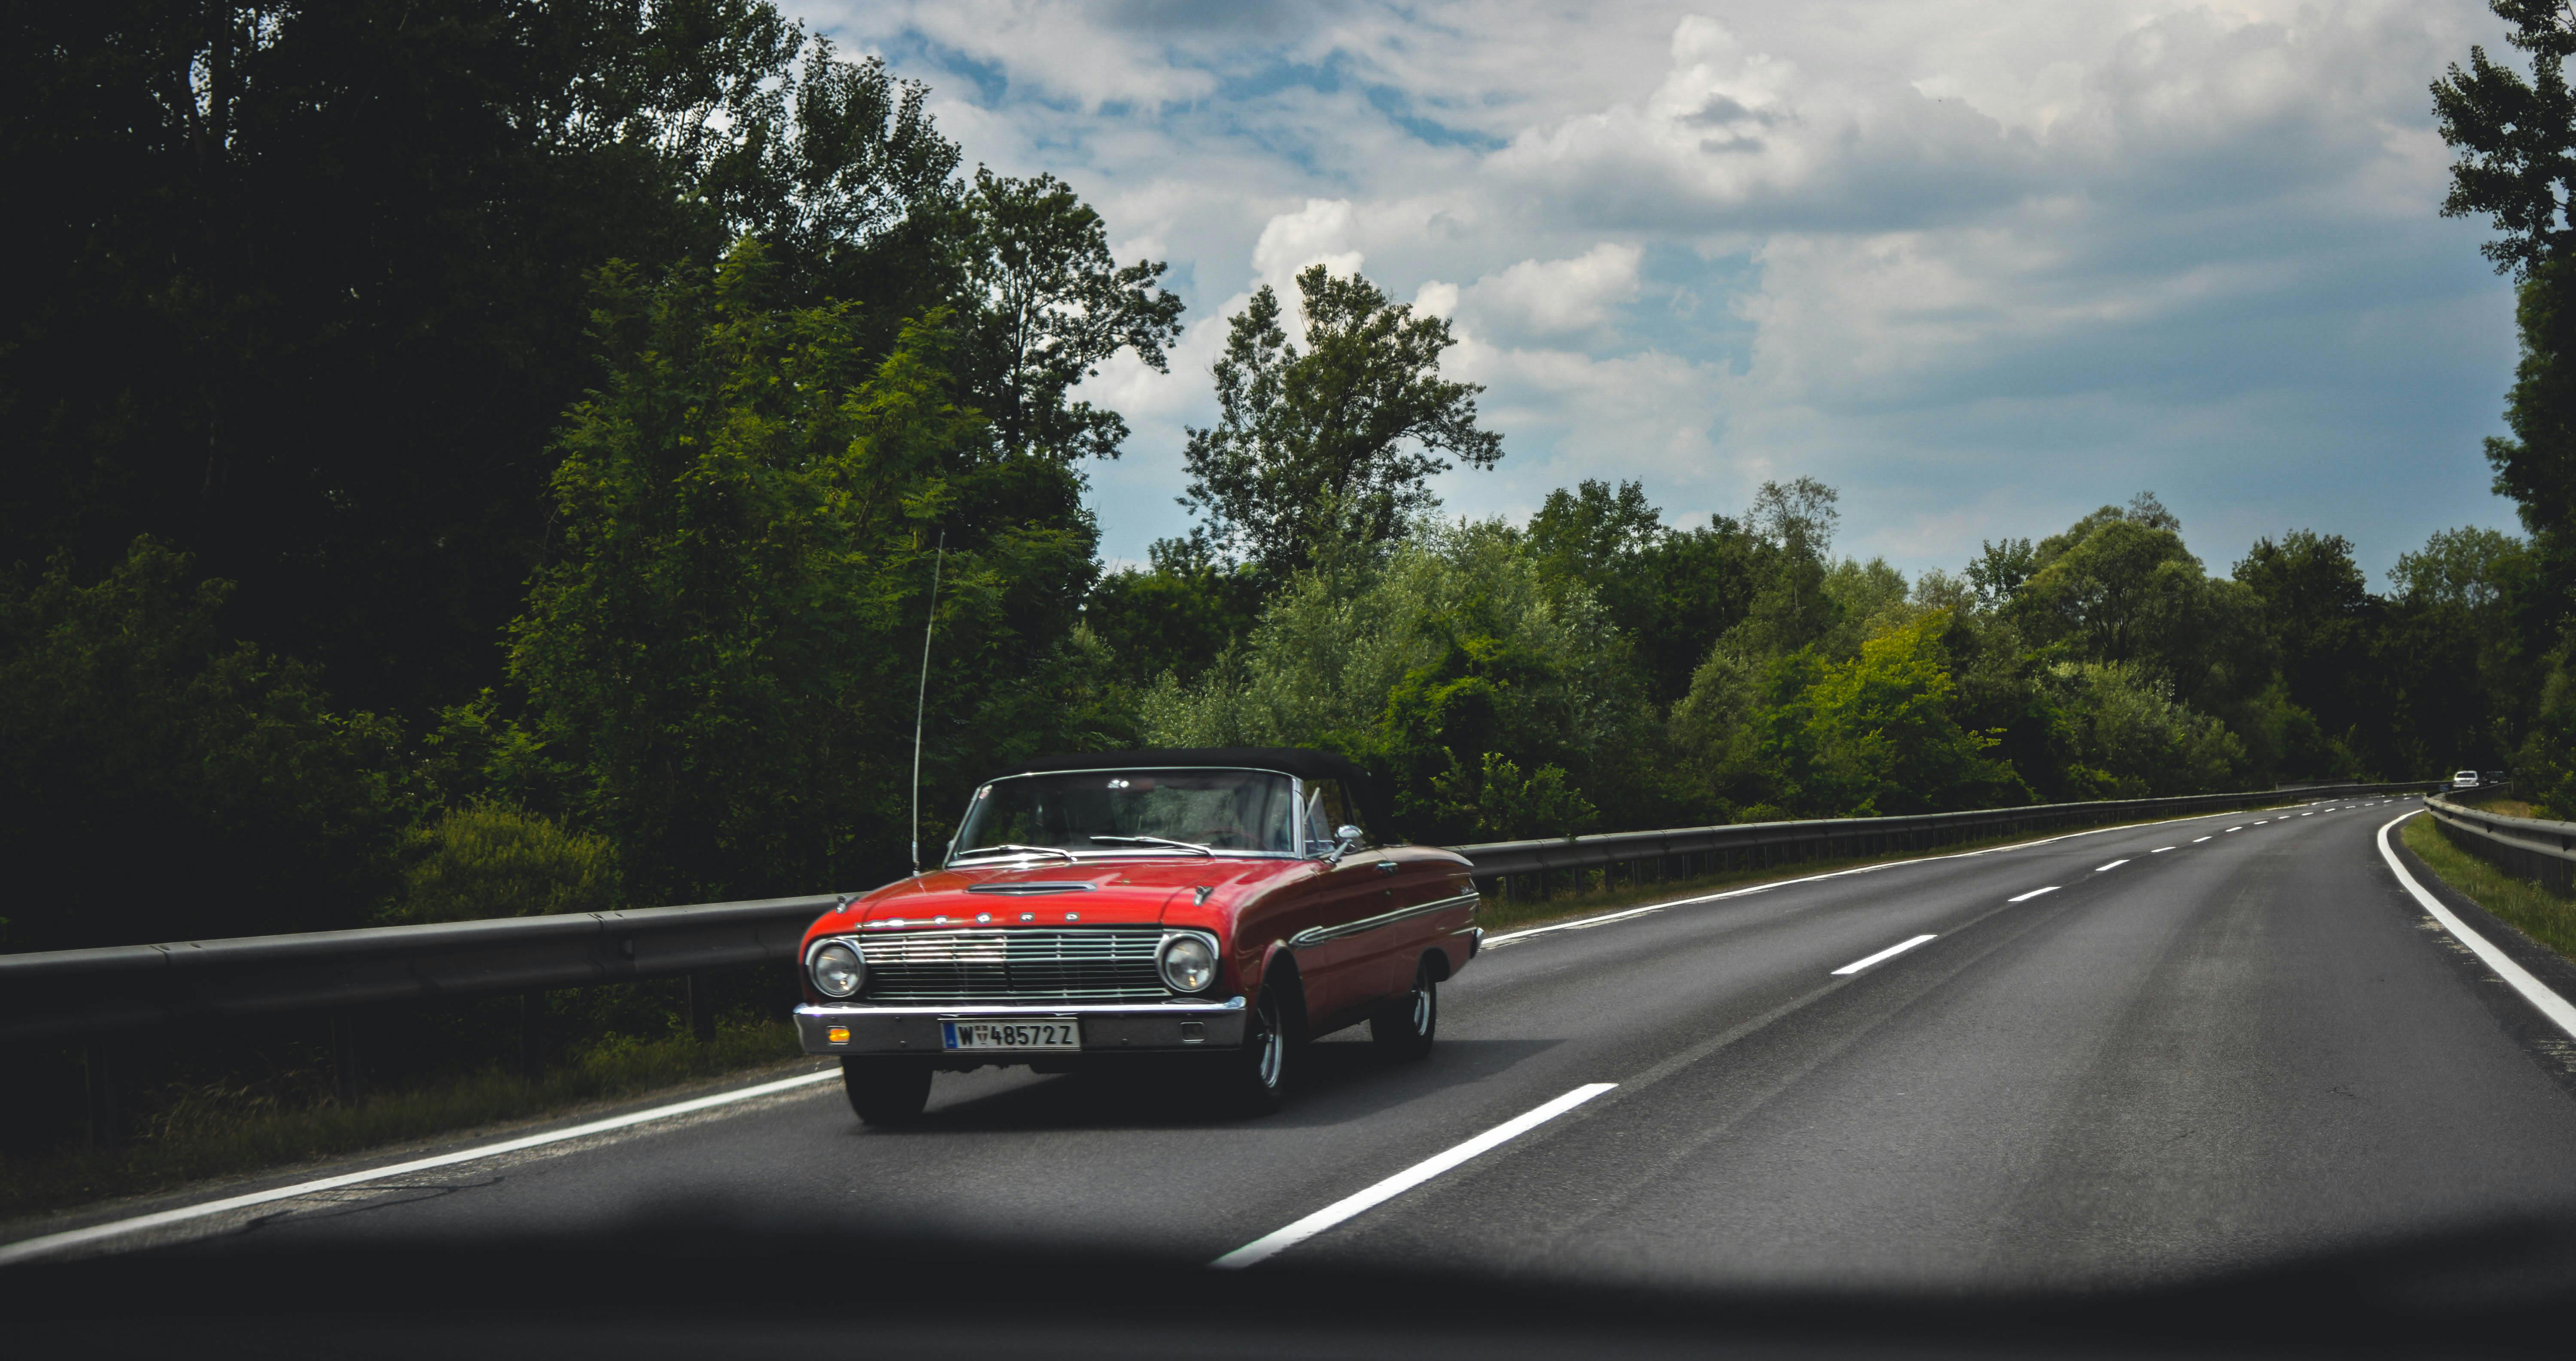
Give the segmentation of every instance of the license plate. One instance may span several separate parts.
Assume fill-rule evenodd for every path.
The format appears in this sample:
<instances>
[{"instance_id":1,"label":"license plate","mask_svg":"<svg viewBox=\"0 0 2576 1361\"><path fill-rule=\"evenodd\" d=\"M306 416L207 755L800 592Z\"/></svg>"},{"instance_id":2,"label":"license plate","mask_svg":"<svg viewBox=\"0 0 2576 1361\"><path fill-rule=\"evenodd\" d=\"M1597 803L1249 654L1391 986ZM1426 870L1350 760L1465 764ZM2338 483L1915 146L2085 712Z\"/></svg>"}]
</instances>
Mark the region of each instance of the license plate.
<instances>
[{"instance_id":1,"label":"license plate","mask_svg":"<svg viewBox=\"0 0 2576 1361\"><path fill-rule=\"evenodd\" d=\"M942 1023L944 1046L947 1050L1036 1050L1079 1051L1082 1047L1078 1022L1069 1019L1031 1022L989 1022L955 1021Z\"/></svg>"}]
</instances>

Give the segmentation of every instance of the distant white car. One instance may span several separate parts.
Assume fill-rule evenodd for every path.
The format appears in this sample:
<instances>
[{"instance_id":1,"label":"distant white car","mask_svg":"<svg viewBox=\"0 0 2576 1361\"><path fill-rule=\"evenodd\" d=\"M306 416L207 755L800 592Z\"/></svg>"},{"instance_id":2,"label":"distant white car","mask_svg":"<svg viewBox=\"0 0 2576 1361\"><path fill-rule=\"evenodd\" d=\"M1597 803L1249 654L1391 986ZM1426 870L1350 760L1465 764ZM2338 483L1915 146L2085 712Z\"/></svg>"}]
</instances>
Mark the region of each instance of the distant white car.
<instances>
[{"instance_id":1,"label":"distant white car","mask_svg":"<svg viewBox=\"0 0 2576 1361\"><path fill-rule=\"evenodd\" d=\"M2475 770L2461 770L2454 773L2453 782L2454 788L2474 788L2479 786L2481 782L2480 773Z\"/></svg>"}]
</instances>

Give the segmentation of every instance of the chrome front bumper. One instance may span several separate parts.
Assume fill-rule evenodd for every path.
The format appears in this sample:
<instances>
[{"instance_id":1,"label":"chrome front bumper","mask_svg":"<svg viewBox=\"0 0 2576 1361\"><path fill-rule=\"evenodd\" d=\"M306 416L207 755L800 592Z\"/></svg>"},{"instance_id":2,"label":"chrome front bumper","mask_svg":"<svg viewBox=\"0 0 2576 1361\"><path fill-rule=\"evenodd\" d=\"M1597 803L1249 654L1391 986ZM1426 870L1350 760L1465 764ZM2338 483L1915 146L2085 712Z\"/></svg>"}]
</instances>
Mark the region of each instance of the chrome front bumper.
<instances>
[{"instance_id":1,"label":"chrome front bumper","mask_svg":"<svg viewBox=\"0 0 2576 1361\"><path fill-rule=\"evenodd\" d=\"M1248 1020L1244 997L1238 996L1221 1001L1099 1004L799 1005L794 1014L803 1047L810 1054L912 1054L1010 1063L1014 1051L949 1051L944 1048L942 1022L1073 1018L1082 1024L1083 1053L1198 1050L1241 1046ZM1032 1057L1070 1057L1043 1050ZM845 1038L833 1039L834 1030L845 1032Z\"/></svg>"}]
</instances>

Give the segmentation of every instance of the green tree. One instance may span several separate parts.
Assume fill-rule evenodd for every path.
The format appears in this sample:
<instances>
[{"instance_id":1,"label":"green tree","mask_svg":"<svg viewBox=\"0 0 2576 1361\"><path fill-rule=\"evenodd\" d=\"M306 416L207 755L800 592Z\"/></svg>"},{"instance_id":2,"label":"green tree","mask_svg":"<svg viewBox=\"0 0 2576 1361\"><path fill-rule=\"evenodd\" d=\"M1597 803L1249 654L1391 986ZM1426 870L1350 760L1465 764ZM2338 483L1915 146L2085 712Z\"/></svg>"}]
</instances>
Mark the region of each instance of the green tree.
<instances>
[{"instance_id":1,"label":"green tree","mask_svg":"<svg viewBox=\"0 0 2576 1361\"><path fill-rule=\"evenodd\" d=\"M2437 125L2455 155L2444 216L2486 216L2498 233L2481 252L2517 280L2520 356L2504 413L2510 434L2485 441L2496 492L2514 499L2530 540L2531 586L2517 610L2521 650L2541 660L2537 686L2526 679L2514 696L2539 695L2514 763L2553 808L2576 813L2576 780L2560 773L2576 769L2576 693L2576 636L2569 635L2570 603L2576 601L2576 419L2576 375L2567 358L2576 341L2576 307L2571 307L2568 250L2576 235L2568 211L2576 181L2576 100L2565 81L2564 62L2576 48L2576 12L2537 0L2491 0L2491 8L2510 25L2507 42L2531 56L2529 79L2472 46L2467 70L2455 64L2432 87ZM2470 726L2439 704L2429 683L2412 708L2413 729L2426 741L2449 744L2449 760L2467 759L2525 721L2522 703ZM2445 611L2416 609L2405 622L2408 633L2447 632ZM2463 639L2448 654L2461 656Z\"/></svg>"},{"instance_id":2,"label":"green tree","mask_svg":"<svg viewBox=\"0 0 2576 1361\"><path fill-rule=\"evenodd\" d=\"M1747 636L1736 645L1770 653L1789 653L1819 638L1841 621L1839 605L1823 587L1832 565L1831 548L1839 520L1838 491L1803 475L1786 484L1767 480L1759 489L1744 521L1755 538L1769 549L1767 579L1748 607Z\"/></svg>"},{"instance_id":3,"label":"green tree","mask_svg":"<svg viewBox=\"0 0 2576 1361\"><path fill-rule=\"evenodd\" d=\"M2244 745L2223 723L2176 700L2169 682L2139 667L2118 663L2060 662L2046 674L2048 694L2063 750L2054 795L2067 800L2161 797L2241 788L2252 777Z\"/></svg>"},{"instance_id":4,"label":"green tree","mask_svg":"<svg viewBox=\"0 0 2576 1361\"><path fill-rule=\"evenodd\" d=\"M2014 595L2009 615L2033 642L2072 659L2136 664L2168 680L2185 701L2210 712L2252 696L2271 680L2274 661L2257 597L2235 580L2211 579L2181 538L2179 523L2152 495L2142 494L2126 508L2106 506L2039 544L2031 557L2036 569Z\"/></svg>"},{"instance_id":5,"label":"green tree","mask_svg":"<svg viewBox=\"0 0 2576 1361\"><path fill-rule=\"evenodd\" d=\"M742 235L764 243L779 298L808 305L834 299L868 303L859 323L873 353L883 354L895 341L902 321L948 301L960 282L955 240L973 229L957 174L963 155L927 114L927 85L896 78L880 56L842 61L829 41L787 25L766 0L716 0L762 20L756 44L720 31L724 83L685 86L695 98L653 125L661 142L680 153L685 198L705 207L713 237L697 247L708 252ZM685 23L704 0L667 9Z\"/></svg>"},{"instance_id":6,"label":"green tree","mask_svg":"<svg viewBox=\"0 0 2576 1361\"><path fill-rule=\"evenodd\" d=\"M1216 561L1203 540L1163 540L1150 547L1150 567L1104 573L1084 605L1085 619L1112 655L1115 672L1133 687L1149 688L1168 672L1184 683L1194 680L1226 654L1258 621L1265 595L1259 577L1249 569Z\"/></svg>"},{"instance_id":7,"label":"green tree","mask_svg":"<svg viewBox=\"0 0 2576 1361\"><path fill-rule=\"evenodd\" d=\"M2382 604L2383 627L2373 641L2372 667L2391 691L2389 710L2380 719L2389 772L2425 776L2467 766L2486 768L2525 762L2521 750L2548 685L2550 628L2532 617L2538 567L2526 544L2514 536L2476 526L2434 532L2421 550L2401 555L2389 575L2393 593ZM2556 759L2545 749L2529 754L2540 764L2523 773L2533 781Z\"/></svg>"},{"instance_id":8,"label":"green tree","mask_svg":"<svg viewBox=\"0 0 2576 1361\"><path fill-rule=\"evenodd\" d=\"M577 824L609 834L642 901L739 896L866 883L901 867L916 652L939 534L948 542L931 688L932 771L971 770L1034 745L1076 740L1083 707L1063 702L1067 673L1089 664L1073 629L1080 594L1090 583L1094 537L1074 472L1053 459L997 447L981 415L958 403L946 363L957 341L940 313L907 327L891 355L869 358L852 304L781 308L772 301L764 249L746 240L714 272L684 269L649 287L621 269L604 276L598 322L610 378L568 421L555 480L561 546L513 631L510 675L526 694L526 740L500 772L507 790L559 801Z\"/></svg>"},{"instance_id":9,"label":"green tree","mask_svg":"<svg viewBox=\"0 0 2576 1361\"><path fill-rule=\"evenodd\" d=\"M930 124L919 85L894 79L880 60L843 61L763 0L555 3L550 0L210 0L206 3L11 7L0 33L0 171L12 187L18 281L0 294L1 536L37 560L67 549L82 574L105 572L138 532L194 554L207 574L236 582L227 626L266 649L308 660L343 701L418 720L499 680L502 633L547 547L552 432L594 377L583 338L592 273L613 259L654 271L685 257L713 260L739 232L769 241L788 297L860 299L872 353L957 287L958 150Z\"/></svg>"},{"instance_id":10,"label":"green tree","mask_svg":"<svg viewBox=\"0 0 2576 1361\"><path fill-rule=\"evenodd\" d=\"M1019 181L979 170L965 206L969 223L961 300L961 373L1003 447L1069 462L1086 457L1116 458L1128 429L1118 413L1072 399L1072 390L1122 349L1157 371L1168 371L1164 348L1178 339L1182 302L1154 285L1166 269L1160 261L1117 266L1100 218L1062 182L1046 174Z\"/></svg>"},{"instance_id":11,"label":"green tree","mask_svg":"<svg viewBox=\"0 0 2576 1361\"><path fill-rule=\"evenodd\" d=\"M1965 567L1964 574L1983 609L2000 609L2010 604L2037 569L2037 549L2028 537L2016 539L2008 537L2000 541L1982 541L1980 556Z\"/></svg>"},{"instance_id":12,"label":"green tree","mask_svg":"<svg viewBox=\"0 0 2576 1361\"><path fill-rule=\"evenodd\" d=\"M1779 660L1768 677L1774 701L1760 719L1762 753L1778 773L1778 802L1814 815L1874 816L2027 803L2030 793L2008 765L1988 754L1996 738L1960 727L1955 714L1956 692L1942 641L1951 623L1947 614L1935 613L1867 641L1852 660L1828 663L1810 649Z\"/></svg>"},{"instance_id":13,"label":"green tree","mask_svg":"<svg viewBox=\"0 0 2576 1361\"><path fill-rule=\"evenodd\" d=\"M220 617L231 583L201 579L192 558L143 537L110 572L84 584L61 555L35 580L0 580L0 793L11 813L0 821L0 846L14 877L0 949L34 950L361 926L395 884L390 842L413 813L397 725L370 713L333 711L309 669L224 637ZM147 892L102 891L110 883L151 886Z\"/></svg>"},{"instance_id":14,"label":"green tree","mask_svg":"<svg viewBox=\"0 0 2576 1361\"><path fill-rule=\"evenodd\" d=\"M2569 213L2576 184L2576 94L2571 94L2564 75L2565 59L2576 52L2576 14L2554 0L2490 0L2490 9L2511 26L2506 42L2531 55L2533 71L2529 80L2472 45L2468 70L2454 64L2432 84L2433 110L2442 139L2456 151L2452 183L2441 210L2445 217L2489 215L2500 235L2480 250L2501 269L2525 276L2562 255L2576 236L2576 221Z\"/></svg>"},{"instance_id":15,"label":"green tree","mask_svg":"<svg viewBox=\"0 0 2576 1361\"><path fill-rule=\"evenodd\" d=\"M1317 264L1297 276L1305 322L1303 350L1285 332L1279 298L1265 285L1231 322L1226 350L1213 367L1220 417L1214 427L1190 429L1184 460L1191 482L1181 502L1201 520L1198 530L1222 554L1249 562L1275 584L1344 547L1372 553L1402 537L1412 517L1436 504L1427 480L1458 463L1488 469L1502 458L1501 435L1479 428L1474 398L1482 387L1439 377L1440 355L1455 343L1446 320L1414 313L1356 274L1339 279Z\"/></svg>"},{"instance_id":16,"label":"green tree","mask_svg":"<svg viewBox=\"0 0 2576 1361\"><path fill-rule=\"evenodd\" d=\"M1523 535L1491 521L1464 525L1428 524L1380 563L1302 574L1274 598L1241 648L1188 685L1171 678L1143 697L1140 725L1147 740L1170 745L1321 745L1349 753L1390 781L1403 831L1423 840L1457 841L1501 825L1539 835L1574 830L1587 807L1619 826L1643 825L1668 805L1647 760L1655 745L1652 709L1637 690L1618 631L1587 591L1550 578Z\"/></svg>"},{"instance_id":17,"label":"green tree","mask_svg":"<svg viewBox=\"0 0 2576 1361\"><path fill-rule=\"evenodd\" d=\"M1659 706L1668 706L1687 693L1690 676L1715 640L1745 619L1769 562L1760 545L1732 520L1716 515L1706 528L1678 529L1666 526L1638 483L1607 484L1587 478L1574 489L1552 491L1528 526L1531 545L1552 578L1580 583L1597 598L1634 651L1648 693Z\"/></svg>"},{"instance_id":18,"label":"green tree","mask_svg":"<svg viewBox=\"0 0 2576 1361\"><path fill-rule=\"evenodd\" d=\"M2313 716L2331 751L2321 765L2288 772L2301 775L2360 773L2366 768L2382 768L2390 754L2382 737L2392 699L2385 674L2374 663L2374 643L2385 631L2381 600L2371 594L2348 540L2300 529L2275 540L2259 539L2231 573L2262 601L2267 631L2275 645L2288 700Z\"/></svg>"}]
</instances>

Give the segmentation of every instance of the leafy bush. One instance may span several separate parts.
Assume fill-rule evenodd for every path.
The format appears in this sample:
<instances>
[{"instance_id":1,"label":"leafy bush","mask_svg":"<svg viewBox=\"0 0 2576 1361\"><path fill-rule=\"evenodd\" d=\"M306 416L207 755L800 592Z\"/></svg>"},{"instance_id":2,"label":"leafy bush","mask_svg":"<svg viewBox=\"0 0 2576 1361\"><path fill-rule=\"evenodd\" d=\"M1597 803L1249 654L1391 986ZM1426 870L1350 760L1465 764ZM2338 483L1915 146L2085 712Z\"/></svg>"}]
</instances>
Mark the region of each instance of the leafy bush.
<instances>
[{"instance_id":1,"label":"leafy bush","mask_svg":"<svg viewBox=\"0 0 2576 1361\"><path fill-rule=\"evenodd\" d=\"M1299 575L1263 615L1247 642L1191 686L1168 677L1141 700L1140 728L1148 741L1171 745L1321 745L1344 751L1367 763L1393 786L1398 820L1406 834L1425 840L1459 841L1508 827L1508 835L1557 834L1584 829L1594 804L1625 802L1631 812L1645 780L1635 774L1654 748L1653 716L1626 665L1624 642L1585 589L1547 579L1526 538L1500 522L1422 525L1380 565Z\"/></svg>"},{"instance_id":2,"label":"leafy bush","mask_svg":"<svg viewBox=\"0 0 2576 1361\"><path fill-rule=\"evenodd\" d=\"M1808 651L1781 660L1772 672L1773 701L1760 718L1761 754L1792 803L1812 814L1883 815L2027 803L2030 792L2009 765L1986 754L1997 739L1958 724L1955 689L1943 643L1952 618L1936 611L1863 643L1858 658L1827 664Z\"/></svg>"},{"instance_id":3,"label":"leafy bush","mask_svg":"<svg viewBox=\"0 0 2576 1361\"><path fill-rule=\"evenodd\" d=\"M83 586L60 557L33 583L0 582L0 791L11 814L0 820L0 854L14 875L6 948L33 950L363 925L392 886L391 840L413 813L396 724L370 713L334 713L307 669L242 643L224 644L217 620L231 585L197 578L191 558L143 537L103 579Z\"/></svg>"},{"instance_id":4,"label":"leafy bush","mask_svg":"<svg viewBox=\"0 0 2576 1361\"><path fill-rule=\"evenodd\" d=\"M2217 719L2177 702L2167 682L2120 663L2058 663L2050 672L2057 699L2062 734L2068 749L2062 779L2067 799L2159 797L2234 787L2243 783L2248 762L2242 741Z\"/></svg>"},{"instance_id":5,"label":"leafy bush","mask_svg":"<svg viewBox=\"0 0 2576 1361\"><path fill-rule=\"evenodd\" d=\"M1440 819L1463 830L1464 839L1489 841L1572 835L1589 828L1597 819L1597 811L1583 795L1569 786L1563 768L1547 764L1524 776L1520 766L1497 752L1486 751L1470 771L1450 752L1451 768L1430 781Z\"/></svg>"},{"instance_id":6,"label":"leafy bush","mask_svg":"<svg viewBox=\"0 0 2576 1361\"><path fill-rule=\"evenodd\" d=\"M446 812L435 822L407 833L403 844L404 890L391 917L406 922L452 921L609 910L617 905L620 878L613 847L605 838L566 831L550 821L503 802L479 801Z\"/></svg>"}]
</instances>

